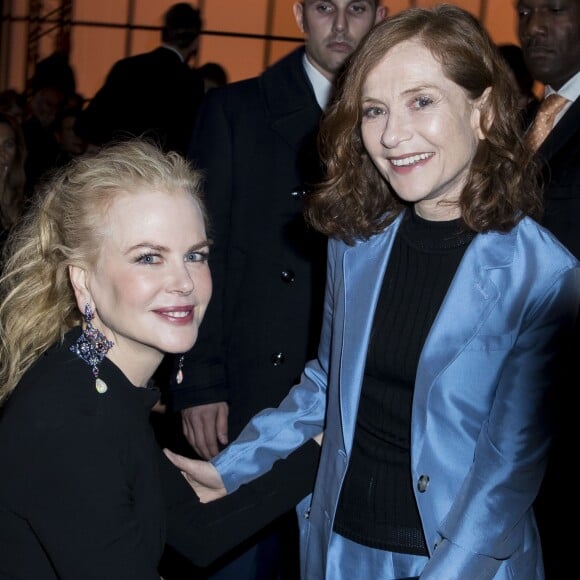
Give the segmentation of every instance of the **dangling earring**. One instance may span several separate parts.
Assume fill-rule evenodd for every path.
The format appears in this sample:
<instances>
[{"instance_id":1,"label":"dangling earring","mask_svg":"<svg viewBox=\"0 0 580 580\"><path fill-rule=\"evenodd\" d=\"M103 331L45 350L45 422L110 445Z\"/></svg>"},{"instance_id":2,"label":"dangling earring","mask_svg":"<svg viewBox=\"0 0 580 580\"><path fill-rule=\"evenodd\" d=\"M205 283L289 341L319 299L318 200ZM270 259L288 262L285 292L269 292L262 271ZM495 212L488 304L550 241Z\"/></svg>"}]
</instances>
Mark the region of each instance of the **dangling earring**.
<instances>
[{"instance_id":1,"label":"dangling earring","mask_svg":"<svg viewBox=\"0 0 580 580\"><path fill-rule=\"evenodd\" d=\"M184 355L181 355L178 362L178 370L176 376L176 380L177 384L181 384L182 382L184 377L183 373Z\"/></svg>"},{"instance_id":2,"label":"dangling earring","mask_svg":"<svg viewBox=\"0 0 580 580\"><path fill-rule=\"evenodd\" d=\"M94 314L88 302L85 307L84 318L86 326L77 340L75 344L70 347L71 351L92 367L92 372L96 380L95 385L96 390L101 394L106 392L108 388L105 382L99 378L99 370L98 366L114 343L110 341L97 329L91 324Z\"/></svg>"}]
</instances>

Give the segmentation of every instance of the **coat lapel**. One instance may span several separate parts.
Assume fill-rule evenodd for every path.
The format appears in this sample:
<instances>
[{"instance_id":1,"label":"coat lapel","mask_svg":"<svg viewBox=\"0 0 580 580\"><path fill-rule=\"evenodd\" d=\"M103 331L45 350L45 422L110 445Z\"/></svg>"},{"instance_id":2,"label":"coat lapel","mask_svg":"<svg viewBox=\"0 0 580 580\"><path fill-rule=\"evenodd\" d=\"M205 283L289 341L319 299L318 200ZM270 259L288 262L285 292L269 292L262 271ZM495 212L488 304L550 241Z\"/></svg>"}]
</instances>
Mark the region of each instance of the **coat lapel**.
<instances>
[{"instance_id":1,"label":"coat lapel","mask_svg":"<svg viewBox=\"0 0 580 580\"><path fill-rule=\"evenodd\" d=\"M508 267L513 259L517 226L512 231L502 234L495 232L477 235L466 251L425 342L419 361L413 403L413 416L425 417L431 389L441 372L448 367L473 339L501 297L499 289L493 281L492 270ZM413 431L413 448L420 449L425 432L417 429ZM425 425L425 420L414 421L414 425Z\"/></svg>"},{"instance_id":2,"label":"coat lapel","mask_svg":"<svg viewBox=\"0 0 580 580\"><path fill-rule=\"evenodd\" d=\"M382 284L384 274L395 236L402 218L400 215L393 224L382 233L365 242L361 242L345 251L342 264L344 285L344 313L342 333L340 376L340 396L341 414L343 418L343 429L348 453L350 449L355 425L362 380L366 359L366 355L376 307Z\"/></svg>"},{"instance_id":3,"label":"coat lapel","mask_svg":"<svg viewBox=\"0 0 580 580\"><path fill-rule=\"evenodd\" d=\"M314 91L304 69L303 62L304 49L301 47L264 72L259 81L264 106L271 123L271 128L276 132L294 148L299 149L305 140L305 135L309 136L317 130L322 115L322 111L317 103Z\"/></svg>"}]
</instances>

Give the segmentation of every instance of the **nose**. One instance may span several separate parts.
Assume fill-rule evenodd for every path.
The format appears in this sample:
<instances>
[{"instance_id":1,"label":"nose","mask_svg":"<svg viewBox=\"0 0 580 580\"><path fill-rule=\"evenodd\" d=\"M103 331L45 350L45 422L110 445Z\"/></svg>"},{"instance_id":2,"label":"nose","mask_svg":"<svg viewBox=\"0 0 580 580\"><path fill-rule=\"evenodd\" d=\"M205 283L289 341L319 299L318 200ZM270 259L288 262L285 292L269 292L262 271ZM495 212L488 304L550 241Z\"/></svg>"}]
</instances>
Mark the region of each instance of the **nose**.
<instances>
[{"instance_id":1,"label":"nose","mask_svg":"<svg viewBox=\"0 0 580 580\"><path fill-rule=\"evenodd\" d=\"M347 27L347 21L346 14L344 10L338 9L335 16L333 23L333 32L344 32Z\"/></svg>"},{"instance_id":2,"label":"nose","mask_svg":"<svg viewBox=\"0 0 580 580\"><path fill-rule=\"evenodd\" d=\"M526 16L522 16L520 22L520 33L523 38L529 38L538 35L544 35L547 29L543 12L537 9L530 9L530 12Z\"/></svg>"},{"instance_id":3,"label":"nose","mask_svg":"<svg viewBox=\"0 0 580 580\"><path fill-rule=\"evenodd\" d=\"M194 285L193 278L186 263L184 262L175 266L171 274L169 286L169 291L176 294L184 295L188 295L192 293L194 289Z\"/></svg>"},{"instance_id":4,"label":"nose","mask_svg":"<svg viewBox=\"0 0 580 580\"><path fill-rule=\"evenodd\" d=\"M411 134L403 119L399 118L392 114L385 117L385 121L380 140L381 145L387 149L391 149L410 138Z\"/></svg>"}]
</instances>

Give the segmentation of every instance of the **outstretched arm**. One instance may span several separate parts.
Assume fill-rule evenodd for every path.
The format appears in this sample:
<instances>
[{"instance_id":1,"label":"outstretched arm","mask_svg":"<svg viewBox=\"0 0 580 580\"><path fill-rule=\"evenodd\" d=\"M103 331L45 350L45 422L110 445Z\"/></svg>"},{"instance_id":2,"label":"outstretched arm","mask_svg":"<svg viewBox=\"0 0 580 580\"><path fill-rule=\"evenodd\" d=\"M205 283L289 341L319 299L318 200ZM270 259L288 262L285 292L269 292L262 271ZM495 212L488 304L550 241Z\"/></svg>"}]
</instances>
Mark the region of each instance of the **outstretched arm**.
<instances>
[{"instance_id":1,"label":"outstretched arm","mask_svg":"<svg viewBox=\"0 0 580 580\"><path fill-rule=\"evenodd\" d=\"M200 503L190 489L184 491L184 478L171 478L171 487L164 489L164 495L172 500L168 510L167 543L198 566L206 566L263 528L278 517L292 509L313 490L320 454L320 445L311 439L285 459L277 461L269 472L241 487L235 491L209 503ZM217 471L213 465L203 461L181 458L171 453L167 455L172 461L177 458L177 465L197 473L204 481L215 484ZM174 469L168 464L166 469Z\"/></svg>"},{"instance_id":2,"label":"outstretched arm","mask_svg":"<svg viewBox=\"0 0 580 580\"><path fill-rule=\"evenodd\" d=\"M165 455L180 471L197 495L202 503L207 503L225 496L227 492L222 479L216 468L208 461L193 459L177 454L164 448ZM313 476L310 471L314 462L318 465L318 449L309 443L305 446L306 450L300 453L296 452L288 457L284 466L278 462L274 467L276 474L273 479L280 478L289 474L294 475L294 470L297 466L305 470L305 479L301 482L308 485ZM323 432L312 439L319 447L322 443ZM265 477L258 479L257 487L264 485Z\"/></svg>"}]
</instances>

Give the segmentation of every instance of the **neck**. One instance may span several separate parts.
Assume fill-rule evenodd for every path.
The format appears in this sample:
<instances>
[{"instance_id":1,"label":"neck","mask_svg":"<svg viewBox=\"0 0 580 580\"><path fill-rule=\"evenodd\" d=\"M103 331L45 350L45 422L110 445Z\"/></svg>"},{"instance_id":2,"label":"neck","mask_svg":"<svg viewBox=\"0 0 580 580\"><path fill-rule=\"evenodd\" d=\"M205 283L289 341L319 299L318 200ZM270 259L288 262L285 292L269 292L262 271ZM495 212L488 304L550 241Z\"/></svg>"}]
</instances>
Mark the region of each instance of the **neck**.
<instances>
[{"instance_id":1,"label":"neck","mask_svg":"<svg viewBox=\"0 0 580 580\"><path fill-rule=\"evenodd\" d=\"M146 387L155 372L161 363L164 355L160 352L154 349L147 349L147 352L139 353L128 353L121 350L120 348L113 346L107 354L107 356L123 373L131 383L137 387Z\"/></svg>"}]
</instances>

